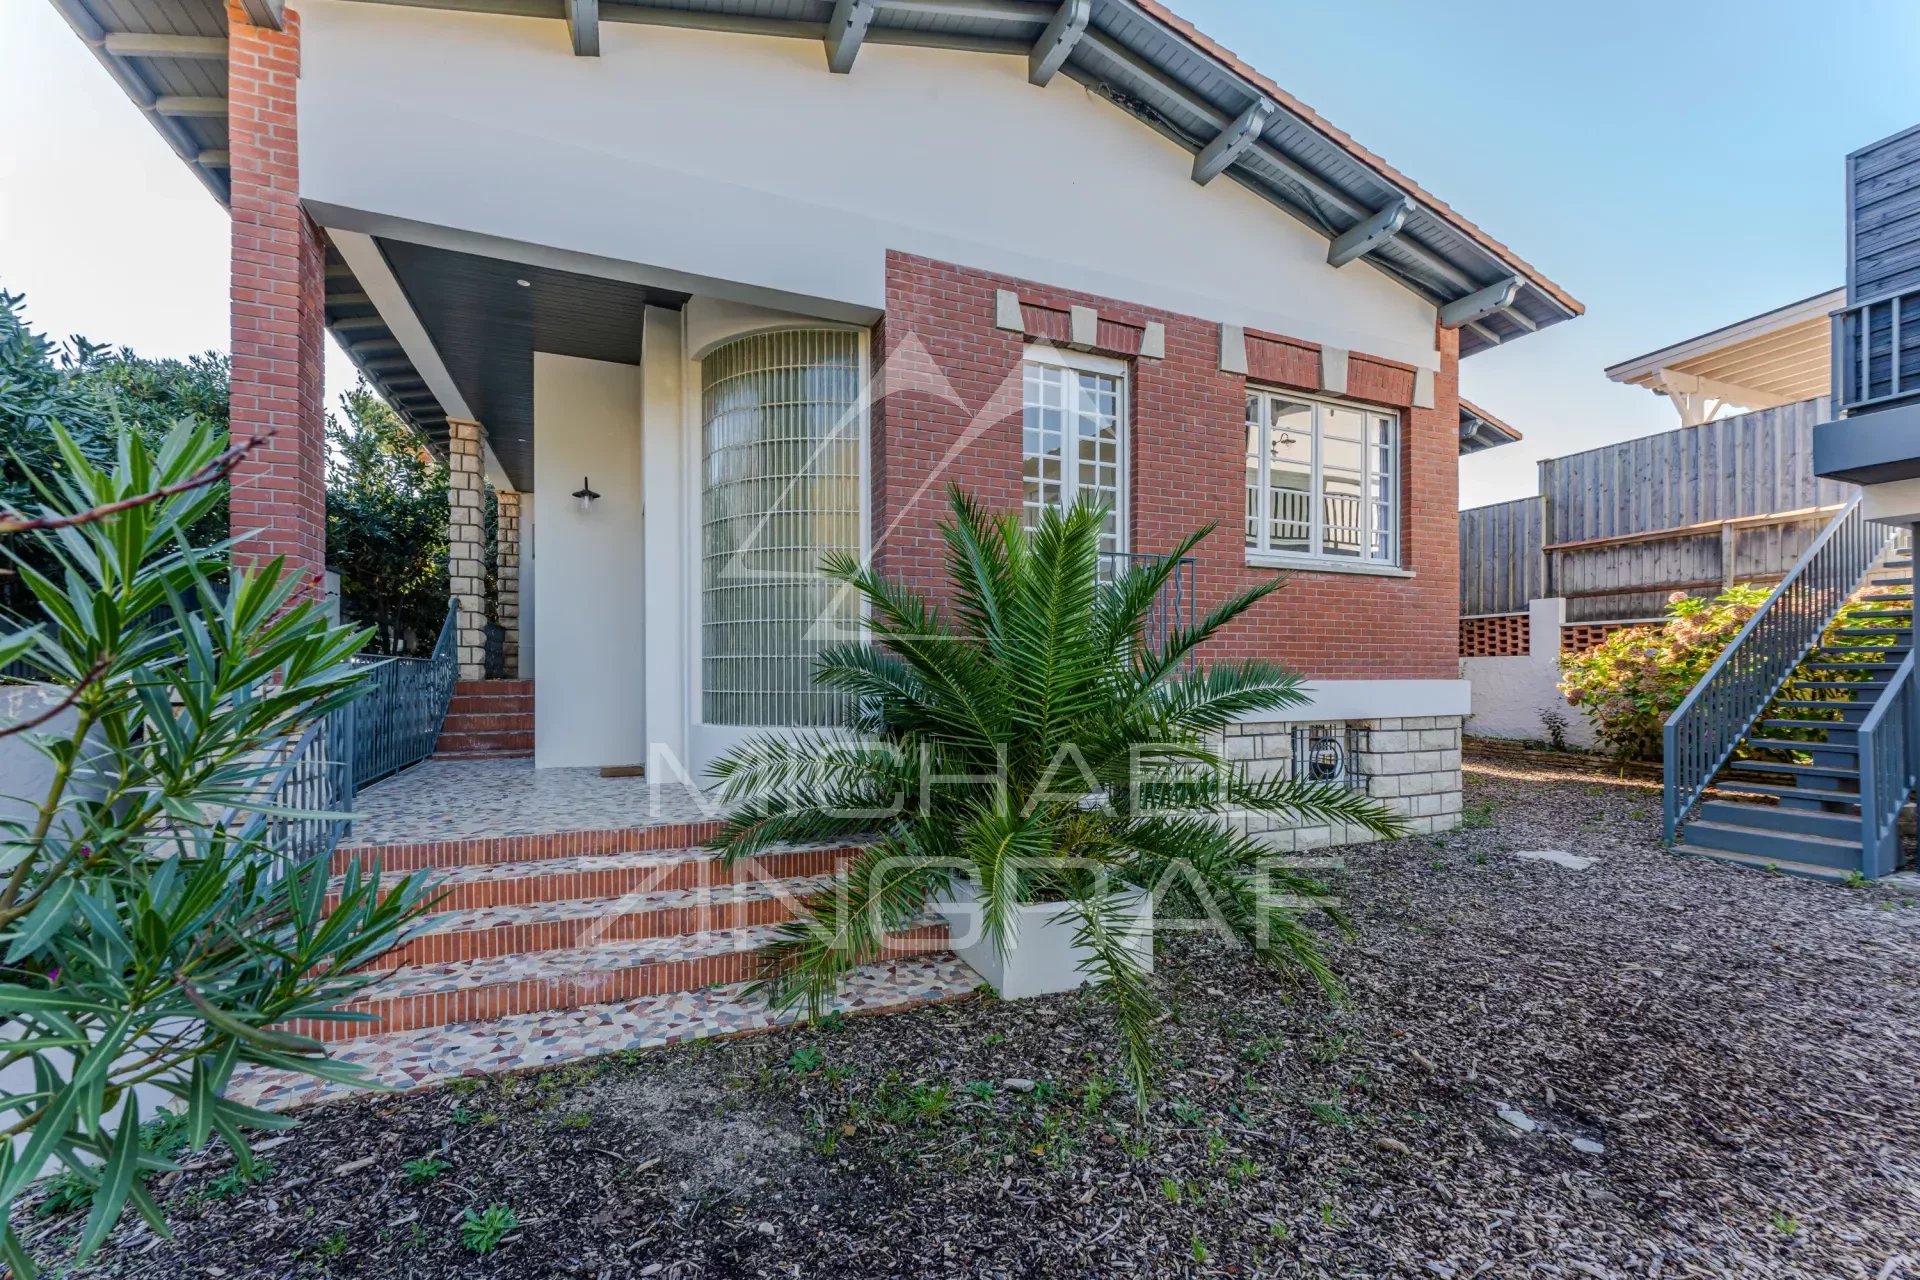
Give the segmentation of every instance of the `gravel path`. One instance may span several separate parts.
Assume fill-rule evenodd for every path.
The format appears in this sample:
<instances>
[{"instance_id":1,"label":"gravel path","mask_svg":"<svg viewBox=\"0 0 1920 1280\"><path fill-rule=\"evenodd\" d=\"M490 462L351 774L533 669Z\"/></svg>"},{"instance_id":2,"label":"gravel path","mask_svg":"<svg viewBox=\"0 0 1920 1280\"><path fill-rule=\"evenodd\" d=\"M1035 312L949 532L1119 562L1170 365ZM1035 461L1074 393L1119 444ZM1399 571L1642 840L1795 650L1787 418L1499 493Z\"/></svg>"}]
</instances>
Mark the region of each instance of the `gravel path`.
<instances>
[{"instance_id":1,"label":"gravel path","mask_svg":"<svg viewBox=\"0 0 1920 1280\"><path fill-rule=\"evenodd\" d=\"M1264 975L1209 937L1170 936L1160 963L1166 1084L1144 1129L1113 1085L1113 1043L1097 996L962 1005L610 1059L559 1071L319 1108L270 1152L271 1173L246 1187L217 1156L163 1187L179 1236L163 1242L132 1222L87 1273L121 1276L1046 1277L1219 1275L1469 1277L1920 1277L1920 891L1821 885L1678 858L1657 848L1659 793L1652 786L1468 763L1468 830L1351 851L1340 879L1358 934L1331 949L1350 996L1340 1009ZM460 1216L498 1203L520 1222L485 1256L461 1247ZM38 1240L55 1244L81 1225L73 1213L30 1220ZM1514 855L1552 850L1594 859L1582 871ZM411 1183L403 1163L432 1155L446 1167Z\"/></svg>"}]
</instances>

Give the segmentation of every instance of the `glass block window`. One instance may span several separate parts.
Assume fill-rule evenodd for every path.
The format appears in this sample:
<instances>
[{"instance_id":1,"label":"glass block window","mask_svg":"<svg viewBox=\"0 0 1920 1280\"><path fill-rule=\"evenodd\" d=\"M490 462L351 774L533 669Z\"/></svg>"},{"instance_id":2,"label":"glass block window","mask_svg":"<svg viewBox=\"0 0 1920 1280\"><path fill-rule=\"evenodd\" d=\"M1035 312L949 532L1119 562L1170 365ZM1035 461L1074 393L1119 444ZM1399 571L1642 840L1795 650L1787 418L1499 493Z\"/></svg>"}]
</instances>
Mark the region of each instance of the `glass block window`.
<instances>
[{"instance_id":1,"label":"glass block window","mask_svg":"<svg viewBox=\"0 0 1920 1280\"><path fill-rule=\"evenodd\" d=\"M1100 546L1103 554L1125 551L1125 381L1121 375L1030 357L1023 367L1023 517L1029 530L1037 524L1040 513L1049 507L1065 509L1085 497L1108 503L1109 515Z\"/></svg>"},{"instance_id":2,"label":"glass block window","mask_svg":"<svg viewBox=\"0 0 1920 1280\"><path fill-rule=\"evenodd\" d=\"M1253 390L1246 399L1246 547L1252 552L1397 564L1398 417L1390 412Z\"/></svg>"},{"instance_id":3,"label":"glass block window","mask_svg":"<svg viewBox=\"0 0 1920 1280\"><path fill-rule=\"evenodd\" d=\"M762 333L724 344L702 360L702 720L709 724L772 726L827 725L842 719L844 697L814 686L818 654L861 635L857 601L818 571L829 552L861 553L860 352L857 333L821 329Z\"/></svg>"}]
</instances>

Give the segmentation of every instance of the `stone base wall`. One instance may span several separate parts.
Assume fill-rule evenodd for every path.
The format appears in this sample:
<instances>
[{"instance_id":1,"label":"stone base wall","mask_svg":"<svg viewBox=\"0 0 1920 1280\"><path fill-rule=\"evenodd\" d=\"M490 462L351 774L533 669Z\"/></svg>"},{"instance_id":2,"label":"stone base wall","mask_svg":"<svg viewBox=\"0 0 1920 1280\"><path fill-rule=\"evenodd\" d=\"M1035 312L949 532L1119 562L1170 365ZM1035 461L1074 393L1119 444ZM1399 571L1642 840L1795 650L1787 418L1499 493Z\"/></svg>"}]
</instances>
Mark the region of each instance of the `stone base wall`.
<instances>
[{"instance_id":1,"label":"stone base wall","mask_svg":"<svg viewBox=\"0 0 1920 1280\"><path fill-rule=\"evenodd\" d=\"M1353 723L1359 731L1350 770L1352 783L1406 817L1411 833L1426 834L1450 830L1460 825L1462 805L1461 745L1462 716L1379 719ZM1292 775L1295 722L1243 723L1226 729L1224 747L1229 759L1242 763L1254 778ZM1270 815L1238 815L1235 823L1281 852L1372 842L1376 838L1364 829L1343 824L1314 826L1289 825Z\"/></svg>"}]
</instances>

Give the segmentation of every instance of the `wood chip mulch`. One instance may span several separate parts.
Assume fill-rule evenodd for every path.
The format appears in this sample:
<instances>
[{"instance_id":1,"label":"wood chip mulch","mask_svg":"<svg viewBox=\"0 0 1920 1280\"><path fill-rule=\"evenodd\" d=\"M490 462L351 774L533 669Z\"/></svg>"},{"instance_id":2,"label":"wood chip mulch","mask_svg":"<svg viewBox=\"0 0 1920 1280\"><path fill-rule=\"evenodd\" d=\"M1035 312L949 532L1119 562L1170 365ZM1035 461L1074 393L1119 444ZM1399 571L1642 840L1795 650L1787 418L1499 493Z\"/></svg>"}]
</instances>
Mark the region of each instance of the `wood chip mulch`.
<instances>
[{"instance_id":1,"label":"wood chip mulch","mask_svg":"<svg viewBox=\"0 0 1920 1280\"><path fill-rule=\"evenodd\" d=\"M1658 848L1659 791L1639 781L1540 773L1506 759L1469 765L1466 830L1348 851L1337 879L1358 931L1330 948L1349 995L1339 1008L1264 974L1211 937L1162 931L1164 1086L1144 1127L1115 1081L1114 1039L1097 995L961 1005L660 1051L323 1107L263 1153L271 1168L249 1185L219 1152L157 1185L178 1230L167 1242L128 1216L111 1246L77 1274L124 1277L930 1277L1299 1276L1320 1277L1920 1277L1920 889L1818 884L1682 858ZM45 1258L80 1230L81 1213L37 1215L29 1203L16 1216ZM516 1223L484 1254L463 1244L462 1217L498 1204ZM1532 849L1593 857L1584 871L1514 856Z\"/></svg>"}]
</instances>

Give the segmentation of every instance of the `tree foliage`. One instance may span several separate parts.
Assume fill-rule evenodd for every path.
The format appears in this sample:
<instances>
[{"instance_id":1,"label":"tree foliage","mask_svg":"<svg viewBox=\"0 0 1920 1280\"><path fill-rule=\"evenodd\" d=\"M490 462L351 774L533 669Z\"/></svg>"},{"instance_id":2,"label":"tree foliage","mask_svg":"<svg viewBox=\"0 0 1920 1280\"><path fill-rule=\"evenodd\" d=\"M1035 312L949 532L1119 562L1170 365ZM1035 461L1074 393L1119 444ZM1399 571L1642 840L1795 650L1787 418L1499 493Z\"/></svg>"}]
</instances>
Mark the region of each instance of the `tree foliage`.
<instances>
[{"instance_id":1,"label":"tree foliage","mask_svg":"<svg viewBox=\"0 0 1920 1280\"><path fill-rule=\"evenodd\" d=\"M327 502L329 564L339 573L343 616L372 627L380 652L421 654L432 646L448 607L449 587L447 572L449 507L446 466L432 457L417 434L362 382L341 398L339 413L328 415L329 460Z\"/></svg>"},{"instance_id":2,"label":"tree foliage","mask_svg":"<svg viewBox=\"0 0 1920 1280\"><path fill-rule=\"evenodd\" d=\"M1280 585L1277 579L1226 600L1190 629L1173 626L1161 644L1148 641L1148 622L1180 560L1210 531L1197 532L1160 561L1102 581L1097 566L1104 511L1089 504L1047 513L1030 534L1012 517L992 519L956 490L946 540L949 610L841 555L825 571L865 599L875 644L846 645L822 656L816 680L851 697L856 710L841 733L759 739L715 764L725 798L738 804L715 843L728 859L753 855L780 841L871 840L835 888L811 900L770 951L763 985L777 1004L820 1006L846 971L872 957L958 879L977 885L986 936L1003 951L1016 941L1015 907L1056 902L1073 918L1122 1031L1125 1068L1143 1105L1150 1086L1156 1000L1138 955L1138 932L1127 909L1136 889L1179 884L1271 968L1336 984L1294 902L1315 904L1338 916L1323 885L1289 868L1227 819L1233 813L1274 813L1313 825L1352 824L1381 835L1398 834L1402 823L1376 801L1336 784L1253 777L1222 758L1219 733L1241 716L1303 704L1299 678L1264 661L1193 665L1200 646Z\"/></svg>"},{"instance_id":3,"label":"tree foliage","mask_svg":"<svg viewBox=\"0 0 1920 1280\"><path fill-rule=\"evenodd\" d=\"M350 663L368 632L333 626L277 562L258 570L228 569L228 544L197 545L189 534L220 500L215 485L197 483L229 446L224 429L187 420L151 449L138 430L122 425L104 466L56 422L46 426L58 466L40 478L45 500L30 508L52 524L0 544L45 621L0 638L0 664L24 656L57 681L55 691L15 690L11 747L26 743L44 760L45 787L0 813L0 1129L0 1225L25 1187L52 1164L87 1187L92 1208L80 1238L81 1256L98 1247L129 1202L159 1231L166 1228L144 1178L174 1165L166 1151L140 1139L146 1092L167 1095L181 1111L191 1150L221 1136L243 1169L251 1167L247 1131L290 1123L222 1097L234 1068L246 1062L343 1079L356 1071L326 1059L321 1043L278 1029L296 1019L323 1019L369 981L356 967L396 941L425 905L420 876L382 887L377 870L352 866L335 882L329 848L272 846L268 819L296 816L276 807L270 784L301 733L357 695L363 683ZM10 1227L0 1232L0 1252L16 1277L33 1271ZM58 696L48 711L24 716L20 708Z\"/></svg>"},{"instance_id":4,"label":"tree foliage","mask_svg":"<svg viewBox=\"0 0 1920 1280\"><path fill-rule=\"evenodd\" d=\"M1664 724L1768 596L1768 589L1742 583L1709 600L1676 592L1669 598L1667 619L1661 623L1623 628L1610 633L1602 643L1582 653L1561 656L1561 689L1570 704L1580 708L1592 724L1597 738L1622 760L1660 760Z\"/></svg>"}]
</instances>

